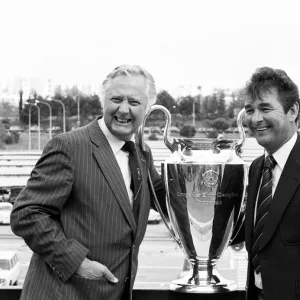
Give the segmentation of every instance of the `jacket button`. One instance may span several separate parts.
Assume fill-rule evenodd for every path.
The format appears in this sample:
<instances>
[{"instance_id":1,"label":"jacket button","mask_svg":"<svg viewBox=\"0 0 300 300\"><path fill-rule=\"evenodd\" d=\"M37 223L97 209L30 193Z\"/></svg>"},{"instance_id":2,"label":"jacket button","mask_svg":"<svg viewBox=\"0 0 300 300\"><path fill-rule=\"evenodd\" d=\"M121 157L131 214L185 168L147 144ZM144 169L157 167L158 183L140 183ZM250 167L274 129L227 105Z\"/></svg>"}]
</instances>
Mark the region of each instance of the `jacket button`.
<instances>
[{"instance_id":1,"label":"jacket button","mask_svg":"<svg viewBox=\"0 0 300 300\"><path fill-rule=\"evenodd\" d=\"M129 277L126 277L124 281L124 283L127 283L129 281Z\"/></svg>"}]
</instances>

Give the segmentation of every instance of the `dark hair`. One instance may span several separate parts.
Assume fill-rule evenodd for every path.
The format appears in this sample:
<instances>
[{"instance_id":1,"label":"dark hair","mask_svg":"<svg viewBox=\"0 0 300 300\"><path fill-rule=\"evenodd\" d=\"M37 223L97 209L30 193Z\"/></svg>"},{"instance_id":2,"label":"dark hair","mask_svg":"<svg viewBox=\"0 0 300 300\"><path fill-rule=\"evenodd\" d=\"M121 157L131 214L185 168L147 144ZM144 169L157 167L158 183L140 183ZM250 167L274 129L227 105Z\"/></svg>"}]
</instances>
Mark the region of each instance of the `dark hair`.
<instances>
[{"instance_id":1,"label":"dark hair","mask_svg":"<svg viewBox=\"0 0 300 300\"><path fill-rule=\"evenodd\" d=\"M300 107L299 92L297 86L286 73L286 72L280 69L275 69L268 67L263 67L257 69L252 75L250 81L248 81L244 90L245 95L249 97L253 100L257 98L261 99L262 95L266 93L271 91L272 88L276 88L279 96L279 100L283 107L285 113L287 113L292 106L297 102ZM295 121L297 122L299 116L299 112Z\"/></svg>"}]
</instances>

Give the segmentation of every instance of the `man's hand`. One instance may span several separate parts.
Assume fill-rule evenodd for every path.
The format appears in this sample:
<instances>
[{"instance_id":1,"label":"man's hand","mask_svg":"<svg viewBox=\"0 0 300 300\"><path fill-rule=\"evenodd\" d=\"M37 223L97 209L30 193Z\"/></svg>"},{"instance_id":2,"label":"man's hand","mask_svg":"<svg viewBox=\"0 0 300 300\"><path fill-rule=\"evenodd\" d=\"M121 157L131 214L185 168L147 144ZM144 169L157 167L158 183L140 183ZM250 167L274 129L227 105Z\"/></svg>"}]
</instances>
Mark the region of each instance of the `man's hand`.
<instances>
[{"instance_id":1,"label":"man's hand","mask_svg":"<svg viewBox=\"0 0 300 300\"><path fill-rule=\"evenodd\" d=\"M101 278L104 277L109 281L113 283L117 283L118 279L109 271L107 267L95 261L92 261L86 258L84 260L75 273L81 277L89 279L93 279L96 280Z\"/></svg>"}]
</instances>

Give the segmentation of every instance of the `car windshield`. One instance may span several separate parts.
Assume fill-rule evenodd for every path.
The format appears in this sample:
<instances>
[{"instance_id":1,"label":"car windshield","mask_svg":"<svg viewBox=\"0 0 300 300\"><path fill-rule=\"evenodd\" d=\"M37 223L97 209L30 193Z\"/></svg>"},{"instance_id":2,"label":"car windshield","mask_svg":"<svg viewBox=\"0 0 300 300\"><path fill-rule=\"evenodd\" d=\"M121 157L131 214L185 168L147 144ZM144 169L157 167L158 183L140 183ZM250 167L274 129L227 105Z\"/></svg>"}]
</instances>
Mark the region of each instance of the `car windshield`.
<instances>
[{"instance_id":1,"label":"car windshield","mask_svg":"<svg viewBox=\"0 0 300 300\"><path fill-rule=\"evenodd\" d=\"M7 270L11 269L9 267L9 262L8 260L0 259L0 270Z\"/></svg>"}]
</instances>

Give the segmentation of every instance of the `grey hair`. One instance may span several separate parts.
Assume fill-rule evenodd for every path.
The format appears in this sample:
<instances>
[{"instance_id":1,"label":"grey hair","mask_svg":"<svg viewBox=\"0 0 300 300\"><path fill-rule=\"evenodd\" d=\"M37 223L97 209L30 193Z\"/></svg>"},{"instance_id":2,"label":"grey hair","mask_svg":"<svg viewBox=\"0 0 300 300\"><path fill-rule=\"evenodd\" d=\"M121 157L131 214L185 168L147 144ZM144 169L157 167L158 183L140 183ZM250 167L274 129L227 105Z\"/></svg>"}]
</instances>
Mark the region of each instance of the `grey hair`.
<instances>
[{"instance_id":1,"label":"grey hair","mask_svg":"<svg viewBox=\"0 0 300 300\"><path fill-rule=\"evenodd\" d=\"M137 75L141 75L145 78L146 82L146 96L148 100L147 108L147 112L154 103L155 105L157 92L156 91L155 83L154 79L150 73L140 66L138 65L122 65L117 67L116 67L113 71L109 73L104 81L103 80L101 91L100 98L103 108L106 96L107 89L111 80L116 77L120 75L125 75L129 77Z\"/></svg>"}]
</instances>

